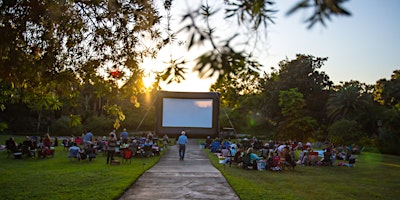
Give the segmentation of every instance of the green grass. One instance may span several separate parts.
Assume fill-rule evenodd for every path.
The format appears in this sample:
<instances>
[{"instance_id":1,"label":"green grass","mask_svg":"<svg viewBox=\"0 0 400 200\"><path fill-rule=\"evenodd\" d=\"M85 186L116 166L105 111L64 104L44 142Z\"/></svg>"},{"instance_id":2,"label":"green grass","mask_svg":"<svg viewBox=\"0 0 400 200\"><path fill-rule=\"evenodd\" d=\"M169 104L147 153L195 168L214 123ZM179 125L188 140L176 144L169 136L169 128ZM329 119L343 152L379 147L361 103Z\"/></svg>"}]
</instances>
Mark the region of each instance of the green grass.
<instances>
[{"instance_id":1,"label":"green grass","mask_svg":"<svg viewBox=\"0 0 400 200\"><path fill-rule=\"evenodd\" d=\"M1 199L116 199L127 189L128 189L143 172L151 167L158 162L159 157L141 158L133 158L131 163L122 163L118 166L106 165L106 157L101 152L91 163L87 160L79 161L76 159L67 158L68 151L63 149L63 147L57 147L54 158L38 159L25 158L19 159L7 158L6 151L0 151L0 195ZM1 145L5 143L6 136L0 136ZM21 137L16 139L21 142Z\"/></svg>"},{"instance_id":2,"label":"green grass","mask_svg":"<svg viewBox=\"0 0 400 200\"><path fill-rule=\"evenodd\" d=\"M222 173L242 200L251 199L322 199L397 199L400 195L400 157L366 152L359 155L355 168L339 167L296 167L295 172L289 171L280 172L246 170L236 167L225 166L218 163L217 157L204 149L212 162ZM0 152L0 199L116 199L146 170L158 162L159 157L143 158L134 158L131 163L114 166L106 165L106 157L101 154L92 162L85 160L79 162L75 159L67 159L67 152L61 147L57 147L54 158L38 159L32 159L28 158L20 159L7 158L7 151ZM7 136L0 136L0 141L3 145ZM17 142L21 141L24 137L17 137Z\"/></svg>"},{"instance_id":3,"label":"green grass","mask_svg":"<svg viewBox=\"0 0 400 200\"><path fill-rule=\"evenodd\" d=\"M309 167L297 166L295 171L285 171L281 172L246 170L235 166L230 167L219 164L216 156L205 149L211 161L222 173L242 200L263 199L363 199L398 199L400 196L400 157L375 153L367 153L365 152L358 156L355 168L340 167L336 166L330 167Z\"/></svg>"}]
</instances>

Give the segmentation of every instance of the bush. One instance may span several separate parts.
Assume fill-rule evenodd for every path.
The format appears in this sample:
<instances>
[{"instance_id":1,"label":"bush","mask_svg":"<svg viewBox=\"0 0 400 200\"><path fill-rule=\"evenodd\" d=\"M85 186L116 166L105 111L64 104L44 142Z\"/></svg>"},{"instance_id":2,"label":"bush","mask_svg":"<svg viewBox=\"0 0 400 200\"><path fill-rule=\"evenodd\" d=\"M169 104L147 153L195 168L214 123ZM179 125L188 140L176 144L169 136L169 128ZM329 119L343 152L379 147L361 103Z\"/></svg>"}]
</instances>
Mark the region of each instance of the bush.
<instances>
[{"instance_id":1,"label":"bush","mask_svg":"<svg viewBox=\"0 0 400 200\"><path fill-rule=\"evenodd\" d=\"M333 123L328 129L328 136L330 140L331 141L337 144L349 145L354 144L360 144L360 138L366 137L365 136L365 134L361 131L361 127L357 121L351 120L342 119Z\"/></svg>"},{"instance_id":2,"label":"bush","mask_svg":"<svg viewBox=\"0 0 400 200\"><path fill-rule=\"evenodd\" d=\"M398 148L400 144L400 140L399 136L396 135L396 133L388 130L382 130L380 136L379 141L379 145L378 147L381 153L388 154L396 155L400 155L400 148Z\"/></svg>"},{"instance_id":3,"label":"bush","mask_svg":"<svg viewBox=\"0 0 400 200\"><path fill-rule=\"evenodd\" d=\"M70 125L71 121L70 117L66 116L62 116L62 117L52 123L51 130L51 135L62 136L67 136L72 134L76 135L80 135L83 131L83 127L80 123L80 125L71 127Z\"/></svg>"},{"instance_id":4,"label":"bush","mask_svg":"<svg viewBox=\"0 0 400 200\"><path fill-rule=\"evenodd\" d=\"M98 117L93 117L88 119L86 124L85 127L87 130L91 130L91 132L95 135L106 135L114 129L113 127L114 121L116 119L112 119L102 116Z\"/></svg>"}]
</instances>

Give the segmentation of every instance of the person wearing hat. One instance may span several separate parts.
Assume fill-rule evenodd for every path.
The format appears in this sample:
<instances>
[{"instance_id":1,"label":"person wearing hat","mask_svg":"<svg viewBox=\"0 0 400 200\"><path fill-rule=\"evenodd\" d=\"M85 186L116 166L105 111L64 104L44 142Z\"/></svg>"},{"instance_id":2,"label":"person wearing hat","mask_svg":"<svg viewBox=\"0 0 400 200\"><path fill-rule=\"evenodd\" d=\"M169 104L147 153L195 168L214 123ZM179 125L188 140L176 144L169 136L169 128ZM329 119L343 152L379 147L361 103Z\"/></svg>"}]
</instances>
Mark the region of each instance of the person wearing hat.
<instances>
[{"instance_id":1,"label":"person wearing hat","mask_svg":"<svg viewBox=\"0 0 400 200\"><path fill-rule=\"evenodd\" d=\"M181 134L178 139L179 150L179 154L180 160L184 160L185 153L186 147L185 148L187 141L188 143L188 139L186 135L185 136L185 131L182 131Z\"/></svg>"}]
</instances>

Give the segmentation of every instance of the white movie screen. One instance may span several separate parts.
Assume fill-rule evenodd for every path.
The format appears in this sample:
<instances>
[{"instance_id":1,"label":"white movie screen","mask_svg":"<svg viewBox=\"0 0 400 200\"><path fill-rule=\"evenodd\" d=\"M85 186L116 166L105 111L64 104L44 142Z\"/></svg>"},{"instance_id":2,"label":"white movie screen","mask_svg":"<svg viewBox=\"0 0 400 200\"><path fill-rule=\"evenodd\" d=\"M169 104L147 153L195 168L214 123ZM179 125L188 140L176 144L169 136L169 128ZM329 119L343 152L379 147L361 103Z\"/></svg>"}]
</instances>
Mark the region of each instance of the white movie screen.
<instances>
[{"instance_id":1,"label":"white movie screen","mask_svg":"<svg viewBox=\"0 0 400 200\"><path fill-rule=\"evenodd\" d=\"M212 128L213 106L213 99L187 99L167 98L163 98L162 121L162 127L189 127L208 128Z\"/></svg>"}]
</instances>

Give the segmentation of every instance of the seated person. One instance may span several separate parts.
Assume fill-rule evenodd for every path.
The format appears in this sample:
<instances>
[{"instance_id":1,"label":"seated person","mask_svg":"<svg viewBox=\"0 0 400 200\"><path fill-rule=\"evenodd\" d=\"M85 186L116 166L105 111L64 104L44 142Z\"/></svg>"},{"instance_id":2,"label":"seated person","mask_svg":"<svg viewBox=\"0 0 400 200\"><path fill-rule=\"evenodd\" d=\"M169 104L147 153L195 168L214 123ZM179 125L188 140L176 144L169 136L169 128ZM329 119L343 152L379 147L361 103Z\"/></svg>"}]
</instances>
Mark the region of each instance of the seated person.
<instances>
[{"instance_id":1,"label":"seated person","mask_svg":"<svg viewBox=\"0 0 400 200\"><path fill-rule=\"evenodd\" d=\"M230 150L230 155L233 156L235 155L237 151L236 152L236 147L232 146Z\"/></svg>"},{"instance_id":2,"label":"seated person","mask_svg":"<svg viewBox=\"0 0 400 200\"><path fill-rule=\"evenodd\" d=\"M359 146L358 145L354 145L353 143L352 153L354 154L358 154L360 150L359 151Z\"/></svg>"},{"instance_id":3,"label":"seated person","mask_svg":"<svg viewBox=\"0 0 400 200\"><path fill-rule=\"evenodd\" d=\"M210 137L211 136L207 136L205 143L205 148L211 148L211 145L212 141Z\"/></svg>"},{"instance_id":4,"label":"seated person","mask_svg":"<svg viewBox=\"0 0 400 200\"><path fill-rule=\"evenodd\" d=\"M96 149L94 148L94 144L92 143L93 144L88 143L84 143L83 151L87 158L89 158L89 160L93 160L91 159L96 157ZM81 155L82 157L82 154Z\"/></svg>"},{"instance_id":5,"label":"seated person","mask_svg":"<svg viewBox=\"0 0 400 200\"><path fill-rule=\"evenodd\" d=\"M81 159L80 156L81 149L78 147L76 143L73 143L71 147L69 149L68 158L78 158L79 161Z\"/></svg>"},{"instance_id":6,"label":"seated person","mask_svg":"<svg viewBox=\"0 0 400 200\"><path fill-rule=\"evenodd\" d=\"M279 155L277 154L279 153L270 152L269 158L267 159L266 168L268 170L277 171L281 171L280 165L281 161L281 159Z\"/></svg>"},{"instance_id":7,"label":"seated person","mask_svg":"<svg viewBox=\"0 0 400 200\"><path fill-rule=\"evenodd\" d=\"M50 149L51 147L51 143L52 145L51 140L51 139L48 133L44 135L43 144L45 148Z\"/></svg>"},{"instance_id":8,"label":"seated person","mask_svg":"<svg viewBox=\"0 0 400 200\"><path fill-rule=\"evenodd\" d=\"M131 142L129 146L130 150L131 149L133 153L133 155L137 155L136 154L139 148L139 143L137 139L135 137Z\"/></svg>"},{"instance_id":9,"label":"seated person","mask_svg":"<svg viewBox=\"0 0 400 200\"><path fill-rule=\"evenodd\" d=\"M230 156L230 152L229 149L224 146L223 146L221 151L221 155L224 157L229 157Z\"/></svg>"},{"instance_id":10,"label":"seated person","mask_svg":"<svg viewBox=\"0 0 400 200\"><path fill-rule=\"evenodd\" d=\"M231 160L231 163L234 163L238 164L242 162L242 158L243 154L242 156L243 152L243 148L240 148L236 151L235 152L232 162Z\"/></svg>"},{"instance_id":11,"label":"seated person","mask_svg":"<svg viewBox=\"0 0 400 200\"><path fill-rule=\"evenodd\" d=\"M322 164L326 166L331 166L332 164L331 150L329 149L328 149L324 152L323 156L324 156L321 161Z\"/></svg>"},{"instance_id":12,"label":"seated person","mask_svg":"<svg viewBox=\"0 0 400 200\"><path fill-rule=\"evenodd\" d=\"M269 147L265 145L264 145L262 149L260 149L261 154L260 157L267 159L268 157L269 151Z\"/></svg>"},{"instance_id":13,"label":"seated person","mask_svg":"<svg viewBox=\"0 0 400 200\"><path fill-rule=\"evenodd\" d=\"M296 165L296 163L295 163L293 158L290 152L290 150L285 150L287 151L283 151L283 156L285 159L283 163L285 166L293 168L292 169L293 171Z\"/></svg>"},{"instance_id":14,"label":"seated person","mask_svg":"<svg viewBox=\"0 0 400 200\"><path fill-rule=\"evenodd\" d=\"M146 139L143 145L144 146L142 146L145 151L144 153L145 155L143 156L149 157L147 156L152 156L152 148L153 144L152 140L148 139Z\"/></svg>"},{"instance_id":15,"label":"seated person","mask_svg":"<svg viewBox=\"0 0 400 200\"><path fill-rule=\"evenodd\" d=\"M5 144L6 146L6 148L9 152L14 153L20 152L19 147L18 149L18 145L14 139L14 137L10 137L9 140L7 140Z\"/></svg>"},{"instance_id":16,"label":"seated person","mask_svg":"<svg viewBox=\"0 0 400 200\"><path fill-rule=\"evenodd\" d=\"M235 155L236 151L233 147L233 151L228 149L224 147L223 148L221 151L222 155L221 153L221 156L226 158L224 159L223 163L225 164L230 162L231 160L232 155Z\"/></svg>"},{"instance_id":17,"label":"seated person","mask_svg":"<svg viewBox=\"0 0 400 200\"><path fill-rule=\"evenodd\" d=\"M231 144L230 139L225 141L224 141L222 145L224 147L227 149L229 149Z\"/></svg>"},{"instance_id":18,"label":"seated person","mask_svg":"<svg viewBox=\"0 0 400 200\"><path fill-rule=\"evenodd\" d=\"M296 163L296 164L301 165L303 164L303 160L306 154L306 153L307 152L301 151L298 157L298 159Z\"/></svg>"},{"instance_id":19,"label":"seated person","mask_svg":"<svg viewBox=\"0 0 400 200\"><path fill-rule=\"evenodd\" d=\"M257 161L260 160L260 157L258 156L254 153L252 152L254 152L253 148L248 148L247 153L248 154L250 155L250 163L253 167L253 169L257 169Z\"/></svg>"},{"instance_id":20,"label":"seated person","mask_svg":"<svg viewBox=\"0 0 400 200\"><path fill-rule=\"evenodd\" d=\"M271 169L269 168L274 167L274 153L272 152L270 152L266 162L266 169Z\"/></svg>"},{"instance_id":21,"label":"seated person","mask_svg":"<svg viewBox=\"0 0 400 200\"><path fill-rule=\"evenodd\" d=\"M211 146L212 146L211 148L211 152L213 153L217 153L221 151L220 146L221 148L221 144L219 140L218 139L217 137L213 142Z\"/></svg>"},{"instance_id":22,"label":"seated person","mask_svg":"<svg viewBox=\"0 0 400 200\"><path fill-rule=\"evenodd\" d=\"M32 140L29 136L26 136L26 140L22 143L22 153L29 156L33 157L35 156L36 148L36 142Z\"/></svg>"}]
</instances>

